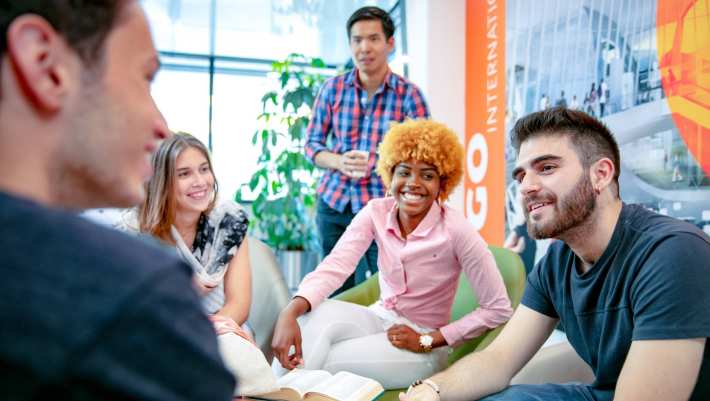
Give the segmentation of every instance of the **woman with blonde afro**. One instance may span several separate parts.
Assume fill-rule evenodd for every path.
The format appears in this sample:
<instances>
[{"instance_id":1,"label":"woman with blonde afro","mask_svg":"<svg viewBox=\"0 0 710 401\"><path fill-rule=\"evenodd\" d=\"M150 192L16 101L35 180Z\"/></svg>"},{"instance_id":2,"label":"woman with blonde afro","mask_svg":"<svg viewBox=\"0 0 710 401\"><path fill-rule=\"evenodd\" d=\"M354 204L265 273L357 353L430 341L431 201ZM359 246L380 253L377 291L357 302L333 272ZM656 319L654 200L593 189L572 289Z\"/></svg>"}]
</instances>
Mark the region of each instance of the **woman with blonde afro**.
<instances>
[{"instance_id":1,"label":"woman with blonde afro","mask_svg":"<svg viewBox=\"0 0 710 401\"><path fill-rule=\"evenodd\" d=\"M344 370L376 379L387 389L406 387L414 379L428 376L446 367L449 348L504 323L513 314L502 278L484 240L460 212L447 206L445 202L462 177L463 150L455 133L443 124L429 120L409 120L400 124L393 124L380 145L377 171L388 189L388 197L372 200L355 217L333 250L314 271L305 277L293 299L282 312L277 322L272 346L281 366L289 370L301 364L308 369L323 369L333 373ZM358 261L374 239L379 249L378 256L380 299L369 307L327 299L355 269ZM479 308L449 324L458 278L463 271L479 298Z\"/></svg>"}]
</instances>

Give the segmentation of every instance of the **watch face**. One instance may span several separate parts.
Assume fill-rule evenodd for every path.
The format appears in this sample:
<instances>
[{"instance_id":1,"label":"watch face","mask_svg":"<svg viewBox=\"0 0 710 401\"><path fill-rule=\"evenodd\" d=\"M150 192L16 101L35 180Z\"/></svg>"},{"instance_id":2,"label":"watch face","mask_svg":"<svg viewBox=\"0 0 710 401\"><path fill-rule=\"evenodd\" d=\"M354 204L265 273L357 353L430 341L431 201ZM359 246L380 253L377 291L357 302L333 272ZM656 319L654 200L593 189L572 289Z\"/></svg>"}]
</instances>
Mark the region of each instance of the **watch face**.
<instances>
[{"instance_id":1,"label":"watch face","mask_svg":"<svg viewBox=\"0 0 710 401\"><path fill-rule=\"evenodd\" d=\"M420 344L425 347L428 347L432 345L433 341L433 337L425 334L420 336Z\"/></svg>"}]
</instances>

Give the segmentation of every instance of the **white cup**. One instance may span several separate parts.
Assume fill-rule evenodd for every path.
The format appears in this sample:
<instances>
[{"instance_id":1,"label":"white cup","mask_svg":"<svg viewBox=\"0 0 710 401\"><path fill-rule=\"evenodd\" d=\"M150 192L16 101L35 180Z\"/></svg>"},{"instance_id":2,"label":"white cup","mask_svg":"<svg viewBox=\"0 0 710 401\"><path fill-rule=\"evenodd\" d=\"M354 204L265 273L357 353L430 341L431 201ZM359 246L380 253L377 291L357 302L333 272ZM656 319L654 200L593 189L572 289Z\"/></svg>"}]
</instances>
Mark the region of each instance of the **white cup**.
<instances>
[{"instance_id":1,"label":"white cup","mask_svg":"<svg viewBox=\"0 0 710 401\"><path fill-rule=\"evenodd\" d=\"M364 150L353 150L350 152L357 154L360 158L364 159L369 160L369 152ZM351 176L354 178L362 178L366 176L366 172L364 171L353 171L355 170L351 171Z\"/></svg>"}]
</instances>

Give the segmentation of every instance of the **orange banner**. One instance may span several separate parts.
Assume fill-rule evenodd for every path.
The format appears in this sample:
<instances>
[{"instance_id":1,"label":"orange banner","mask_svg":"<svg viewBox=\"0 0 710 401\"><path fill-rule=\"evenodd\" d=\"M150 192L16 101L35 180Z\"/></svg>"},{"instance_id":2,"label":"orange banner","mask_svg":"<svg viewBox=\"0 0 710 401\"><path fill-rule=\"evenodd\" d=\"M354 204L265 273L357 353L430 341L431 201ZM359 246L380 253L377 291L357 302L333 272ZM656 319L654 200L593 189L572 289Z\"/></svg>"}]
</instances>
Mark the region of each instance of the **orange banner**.
<instances>
[{"instance_id":1,"label":"orange banner","mask_svg":"<svg viewBox=\"0 0 710 401\"><path fill-rule=\"evenodd\" d=\"M657 12L657 42L663 86L674 121L689 150L706 175L710 175L710 12L707 1L689 0L659 0Z\"/></svg>"},{"instance_id":2,"label":"orange banner","mask_svg":"<svg viewBox=\"0 0 710 401\"><path fill-rule=\"evenodd\" d=\"M466 112L465 121L466 174L464 182L464 196L465 214L489 244L502 245L504 240L505 172L504 146L505 142L505 0L468 0L466 14Z\"/></svg>"}]
</instances>

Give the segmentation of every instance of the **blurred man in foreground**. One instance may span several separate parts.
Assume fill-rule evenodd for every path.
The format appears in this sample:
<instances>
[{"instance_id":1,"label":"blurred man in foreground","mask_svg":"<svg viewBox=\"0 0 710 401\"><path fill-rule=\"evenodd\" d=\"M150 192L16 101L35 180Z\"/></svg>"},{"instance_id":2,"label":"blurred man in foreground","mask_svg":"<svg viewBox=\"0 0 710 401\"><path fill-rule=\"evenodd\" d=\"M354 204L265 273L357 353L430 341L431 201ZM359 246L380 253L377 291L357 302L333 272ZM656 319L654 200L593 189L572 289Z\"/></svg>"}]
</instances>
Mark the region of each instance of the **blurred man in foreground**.
<instances>
[{"instance_id":1,"label":"blurred man in foreground","mask_svg":"<svg viewBox=\"0 0 710 401\"><path fill-rule=\"evenodd\" d=\"M188 267L155 244L146 244L121 233L97 226L75 216L69 209L133 206L144 198L143 182L151 175L150 158L159 141L168 135L167 127L150 94L150 83L159 66L145 16L137 1L4 0L0 2L0 23L3 35L0 44L0 165L4 172L0 177L0 247L3 251L0 286L0 386L5 400L73 399L230 400L235 381L221 363L213 328L201 310Z\"/></svg>"}]
</instances>

